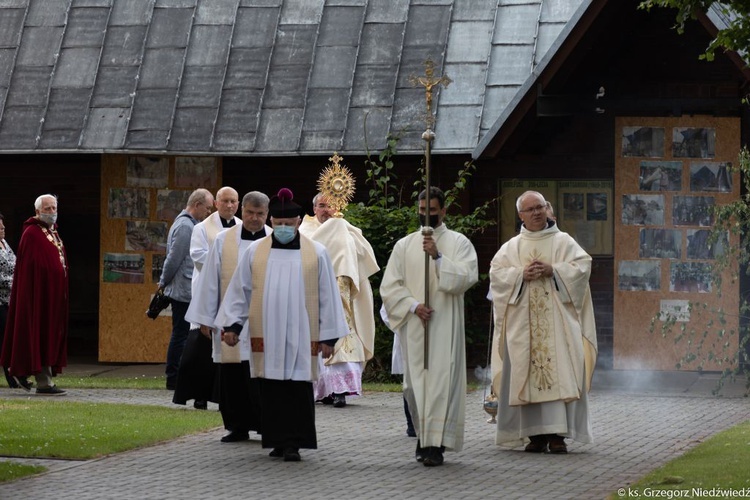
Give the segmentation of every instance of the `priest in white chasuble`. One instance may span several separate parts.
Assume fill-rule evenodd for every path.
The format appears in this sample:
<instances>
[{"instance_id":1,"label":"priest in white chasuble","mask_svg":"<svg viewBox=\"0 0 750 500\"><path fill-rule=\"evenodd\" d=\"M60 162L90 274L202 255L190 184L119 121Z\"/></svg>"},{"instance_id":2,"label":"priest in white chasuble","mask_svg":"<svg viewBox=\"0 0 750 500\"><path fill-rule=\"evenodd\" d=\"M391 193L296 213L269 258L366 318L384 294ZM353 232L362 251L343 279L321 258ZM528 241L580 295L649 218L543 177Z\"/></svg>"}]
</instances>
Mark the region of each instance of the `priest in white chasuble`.
<instances>
[{"instance_id":1,"label":"priest in white chasuble","mask_svg":"<svg viewBox=\"0 0 750 500\"><path fill-rule=\"evenodd\" d=\"M362 392L362 374L366 364L373 356L375 337L374 300L369 278L380 269L371 245L363 235L361 230L344 219L342 213L348 201L340 198L329 202L329 198L322 193L318 193L313 199L314 217L306 216L300 226L300 233L324 245L331 259L350 333L337 341L332 357L326 358L319 356L318 378L314 385L315 399L324 404L331 404L336 408L346 407L346 396L360 396Z\"/></svg>"},{"instance_id":2,"label":"priest in white chasuble","mask_svg":"<svg viewBox=\"0 0 750 500\"><path fill-rule=\"evenodd\" d=\"M399 331L404 359L404 393L413 421L418 439L416 458L426 466L442 465L444 450L461 451L464 441L466 374L464 293L478 281L478 268L476 251L468 238L447 228L443 222L446 212L444 192L432 186L428 204L425 190L418 197L421 225L435 228L432 235L424 235L420 230L410 234L395 243L379 288L391 329ZM425 303L425 254L429 254L429 308ZM425 340L427 334L427 349L425 353ZM428 362L425 368L425 355Z\"/></svg>"},{"instance_id":3,"label":"priest in white chasuble","mask_svg":"<svg viewBox=\"0 0 750 500\"><path fill-rule=\"evenodd\" d=\"M257 191L250 191L242 197L241 223L217 234L209 251L202 262L202 269L193 293L193 298L186 314L187 321L198 324L203 334L210 338L213 361L217 367L219 408L225 427L229 432L220 439L223 443L249 440L249 431L262 432L260 421L260 402L258 381L250 377L250 344L247 323L243 325L237 344L230 347L222 339L220 331L212 328L223 296L239 261L239 256L253 242L271 234L272 228L266 225L269 201L268 195Z\"/></svg>"},{"instance_id":4,"label":"priest in white chasuble","mask_svg":"<svg viewBox=\"0 0 750 500\"><path fill-rule=\"evenodd\" d=\"M539 192L527 191L518 198L516 205L522 223L521 232L502 246L491 261L490 274L490 291L495 321L492 351L493 392L498 396L496 444L513 447L526 443L525 452L567 453L566 437L584 443L592 443L587 399L597 355L597 343L593 307L589 285L592 259L571 236L559 230L555 222L547 217L545 199Z\"/></svg>"},{"instance_id":5,"label":"priest in white chasuble","mask_svg":"<svg viewBox=\"0 0 750 500\"><path fill-rule=\"evenodd\" d=\"M272 448L270 457L282 457L286 461L300 461L300 448L317 448L312 382L317 378L317 355L320 350L325 357L330 356L337 339L349 334L331 261L324 246L301 235L298 230L302 212L301 207L294 202L292 192L284 187L270 202L269 209L273 234L251 244L242 255L222 301L215 325L222 328L225 342L231 345L237 341L246 320L250 337L252 377L260 379L262 448Z\"/></svg>"}]
</instances>

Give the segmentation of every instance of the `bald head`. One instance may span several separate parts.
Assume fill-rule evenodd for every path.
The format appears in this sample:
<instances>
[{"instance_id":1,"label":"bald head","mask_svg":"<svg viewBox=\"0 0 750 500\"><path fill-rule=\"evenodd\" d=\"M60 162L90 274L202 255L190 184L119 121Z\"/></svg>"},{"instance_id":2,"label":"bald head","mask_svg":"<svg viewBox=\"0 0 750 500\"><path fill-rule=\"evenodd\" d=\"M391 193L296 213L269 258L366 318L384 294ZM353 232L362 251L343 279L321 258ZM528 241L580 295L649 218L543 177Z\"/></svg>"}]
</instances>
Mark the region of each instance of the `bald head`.
<instances>
[{"instance_id":1,"label":"bald head","mask_svg":"<svg viewBox=\"0 0 750 500\"><path fill-rule=\"evenodd\" d=\"M221 217L225 220L229 220L236 215L239 204L239 200L237 191L230 187L226 186L219 189L216 194L215 202L215 206L220 217Z\"/></svg>"}]
</instances>

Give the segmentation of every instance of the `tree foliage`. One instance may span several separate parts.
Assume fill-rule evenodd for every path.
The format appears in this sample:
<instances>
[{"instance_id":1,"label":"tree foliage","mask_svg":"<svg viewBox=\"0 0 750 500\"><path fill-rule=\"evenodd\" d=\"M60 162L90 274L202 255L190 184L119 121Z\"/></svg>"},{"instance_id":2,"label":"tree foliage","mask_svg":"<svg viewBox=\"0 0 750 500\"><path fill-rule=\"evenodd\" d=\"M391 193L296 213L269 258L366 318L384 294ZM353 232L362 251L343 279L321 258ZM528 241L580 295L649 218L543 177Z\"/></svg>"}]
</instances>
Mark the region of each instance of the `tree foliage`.
<instances>
[{"instance_id":1,"label":"tree foliage","mask_svg":"<svg viewBox=\"0 0 750 500\"><path fill-rule=\"evenodd\" d=\"M376 334L375 353L365 372L365 378L370 381L381 381L390 379L390 370L393 335L379 319L380 300L379 287L385 265L396 242L403 237L419 228L417 205L417 195L423 188L421 179L410 186L400 182L395 172L395 160L399 136L389 136L384 150L376 155L366 154L366 183L368 187L368 201L348 205L345 211L345 218L360 229L372 246L381 271L370 278L375 298ZM488 210L495 200L488 201L467 214L461 212L458 200L462 191L466 189L476 168L473 163L467 162L457 173L457 178L449 189L445 189L447 214L444 222L448 227L469 237L481 232L495 223L492 217L488 217ZM472 341L471 332L467 331L467 343Z\"/></svg>"},{"instance_id":2,"label":"tree foliage","mask_svg":"<svg viewBox=\"0 0 750 500\"><path fill-rule=\"evenodd\" d=\"M649 10L655 7L676 9L676 22L674 27L679 33L683 33L687 22L697 19L699 13L706 13L710 9L726 23L726 27L721 27L700 58L710 61L714 59L716 51L728 50L736 52L744 56L748 54L750 47L750 3L745 0L730 0L719 3L712 0L644 0L639 4L639 8Z\"/></svg>"}]
</instances>

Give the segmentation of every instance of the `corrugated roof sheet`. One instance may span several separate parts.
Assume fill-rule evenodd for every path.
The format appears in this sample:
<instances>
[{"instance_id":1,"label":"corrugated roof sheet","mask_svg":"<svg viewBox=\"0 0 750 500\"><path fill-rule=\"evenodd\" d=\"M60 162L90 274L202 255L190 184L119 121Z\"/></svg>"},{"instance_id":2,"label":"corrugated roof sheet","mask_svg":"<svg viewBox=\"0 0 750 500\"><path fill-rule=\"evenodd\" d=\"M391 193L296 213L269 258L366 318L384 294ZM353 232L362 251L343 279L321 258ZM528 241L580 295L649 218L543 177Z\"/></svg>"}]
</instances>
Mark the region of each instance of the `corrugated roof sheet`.
<instances>
[{"instance_id":1,"label":"corrugated roof sheet","mask_svg":"<svg viewBox=\"0 0 750 500\"><path fill-rule=\"evenodd\" d=\"M399 149L402 153L421 153L426 109L424 89L414 87L408 77L423 75L426 58L434 60L436 75L447 74L454 82L446 88L435 87L436 138L432 151L471 153L550 49L583 0L0 0L0 151L112 151L145 150L201 154L327 154L335 150L347 155L383 148L388 134L403 134Z\"/></svg>"}]
</instances>

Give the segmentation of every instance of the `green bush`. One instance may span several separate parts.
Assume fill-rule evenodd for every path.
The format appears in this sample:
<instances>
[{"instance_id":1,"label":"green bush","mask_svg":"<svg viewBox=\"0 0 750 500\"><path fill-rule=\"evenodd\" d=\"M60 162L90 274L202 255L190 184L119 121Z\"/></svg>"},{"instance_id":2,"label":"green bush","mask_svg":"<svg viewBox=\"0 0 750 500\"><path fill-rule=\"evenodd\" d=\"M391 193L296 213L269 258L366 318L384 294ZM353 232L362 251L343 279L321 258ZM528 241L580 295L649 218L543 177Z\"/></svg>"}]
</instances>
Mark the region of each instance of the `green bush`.
<instances>
[{"instance_id":1,"label":"green bush","mask_svg":"<svg viewBox=\"0 0 750 500\"><path fill-rule=\"evenodd\" d=\"M391 380L390 370L393 333L379 320L381 303L379 288L385 266L396 241L419 228L417 205L417 195L423 188L420 180L405 195L406 187L398 185L398 180L394 172L394 159L399 137L389 137L386 148L374 159L369 153L365 163L367 175L366 182L369 188L367 202L348 205L344 217L352 224L360 228L372 246L381 271L370 277L374 295L376 324L375 354L365 370L364 379L370 382ZM469 237L482 231L496 222L487 216L488 210L495 200L490 200L467 214L461 213L458 201L459 195L467 186L470 178L477 167L468 161L458 172L456 181L450 189L445 190L447 214L445 222L448 227ZM476 335L485 336L483 329L477 332L467 324L467 342L471 343Z\"/></svg>"}]
</instances>

